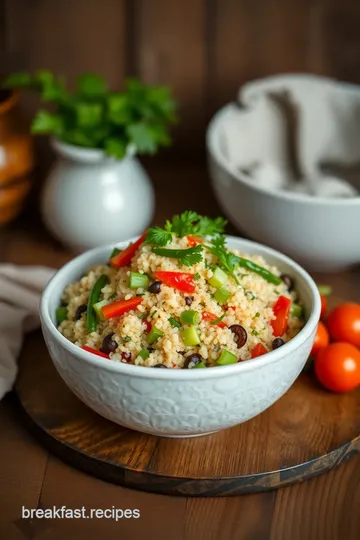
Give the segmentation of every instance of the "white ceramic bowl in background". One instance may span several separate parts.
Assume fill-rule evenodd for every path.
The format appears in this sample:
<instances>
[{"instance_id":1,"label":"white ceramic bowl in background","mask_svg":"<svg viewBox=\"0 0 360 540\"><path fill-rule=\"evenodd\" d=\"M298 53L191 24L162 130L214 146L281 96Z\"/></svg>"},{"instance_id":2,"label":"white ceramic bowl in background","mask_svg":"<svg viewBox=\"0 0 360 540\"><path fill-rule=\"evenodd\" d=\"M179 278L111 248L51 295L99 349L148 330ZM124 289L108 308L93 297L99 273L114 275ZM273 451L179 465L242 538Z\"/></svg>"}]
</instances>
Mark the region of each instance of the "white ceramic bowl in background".
<instances>
[{"instance_id":1,"label":"white ceramic bowl in background","mask_svg":"<svg viewBox=\"0 0 360 540\"><path fill-rule=\"evenodd\" d=\"M160 370L110 361L84 351L67 340L55 327L55 311L60 302L61 293L67 284L80 278L89 266L106 261L113 246L104 247L84 253L61 268L47 285L42 297L40 311L42 329L47 346L57 371L74 394L93 410L109 420L132 429L160 436L185 437L200 435L223 429L246 421L260 413L270 406L286 392L300 373L308 357L313 343L320 312L320 298L316 285L308 274L293 261L273 250L252 242L228 236L228 245L245 253L263 255L267 261L293 277L298 291L305 308L307 323L295 338L280 348L258 358L229 366L209 368L205 370Z\"/></svg>"},{"instance_id":2,"label":"white ceramic bowl in background","mask_svg":"<svg viewBox=\"0 0 360 540\"><path fill-rule=\"evenodd\" d=\"M237 228L251 238L277 249L292 257L310 271L339 271L360 262L360 249L359 245L360 229L360 197L345 199L331 199L315 197L303 194L296 194L283 191L270 191L232 170L221 149L219 130L231 104L220 109L211 121L207 131L207 148L209 169L214 191L221 207L226 215ZM349 92L354 91L349 84Z\"/></svg>"}]
</instances>

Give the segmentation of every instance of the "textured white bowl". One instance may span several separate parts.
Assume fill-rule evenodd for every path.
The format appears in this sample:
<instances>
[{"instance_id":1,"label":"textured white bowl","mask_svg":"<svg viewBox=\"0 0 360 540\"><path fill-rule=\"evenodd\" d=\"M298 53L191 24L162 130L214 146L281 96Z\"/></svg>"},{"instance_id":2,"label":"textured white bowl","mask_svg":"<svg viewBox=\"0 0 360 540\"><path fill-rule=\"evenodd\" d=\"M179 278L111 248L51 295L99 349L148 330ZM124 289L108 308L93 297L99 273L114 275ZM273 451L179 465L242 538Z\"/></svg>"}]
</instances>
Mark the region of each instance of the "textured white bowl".
<instances>
[{"instance_id":1,"label":"textured white bowl","mask_svg":"<svg viewBox=\"0 0 360 540\"><path fill-rule=\"evenodd\" d=\"M209 368L205 370L160 370L110 361L84 351L67 340L55 327L55 311L60 302L61 293L67 284L80 278L89 266L106 261L113 246L99 248L85 253L74 259L59 270L49 283L42 296L40 311L42 329L47 346L57 371L74 394L92 409L104 417L128 428L155 435L175 437L187 437L209 433L244 422L260 413L270 406L286 392L300 373L309 355L314 339L320 312L320 298L315 283L303 269L291 260L277 252L255 243L233 237L228 237L229 246L250 254L262 254L267 261L293 277L305 308L307 323L295 338L280 348L256 359L229 366Z\"/></svg>"},{"instance_id":2,"label":"textured white bowl","mask_svg":"<svg viewBox=\"0 0 360 540\"><path fill-rule=\"evenodd\" d=\"M360 197L345 199L328 199L281 191L271 191L234 172L221 151L219 129L230 105L227 105L218 112L211 121L207 131L207 149L210 174L214 191L223 211L238 229L254 240L264 243L289 255L310 271L339 271L360 262L359 238L360 234Z\"/></svg>"}]
</instances>

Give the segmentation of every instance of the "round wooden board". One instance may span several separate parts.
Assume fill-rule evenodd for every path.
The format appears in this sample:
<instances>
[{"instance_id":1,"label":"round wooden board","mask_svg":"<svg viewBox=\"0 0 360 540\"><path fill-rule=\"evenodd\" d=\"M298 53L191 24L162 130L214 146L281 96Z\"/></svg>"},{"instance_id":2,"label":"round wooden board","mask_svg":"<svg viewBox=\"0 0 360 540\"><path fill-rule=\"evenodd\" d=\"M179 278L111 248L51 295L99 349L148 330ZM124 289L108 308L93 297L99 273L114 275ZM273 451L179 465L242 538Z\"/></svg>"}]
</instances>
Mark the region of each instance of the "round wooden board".
<instances>
[{"instance_id":1,"label":"round wooden board","mask_svg":"<svg viewBox=\"0 0 360 540\"><path fill-rule=\"evenodd\" d=\"M88 408L71 393L54 368L39 332L28 337L23 350L16 390L27 423L38 438L52 451L70 464L107 481L146 491L187 496L223 496L265 491L308 479L329 470L360 451L360 388L351 394L339 395L329 393L318 386L312 375L304 373L281 399L265 412L244 424L212 435L189 439L174 439L154 437L126 429L102 418Z\"/></svg>"}]
</instances>

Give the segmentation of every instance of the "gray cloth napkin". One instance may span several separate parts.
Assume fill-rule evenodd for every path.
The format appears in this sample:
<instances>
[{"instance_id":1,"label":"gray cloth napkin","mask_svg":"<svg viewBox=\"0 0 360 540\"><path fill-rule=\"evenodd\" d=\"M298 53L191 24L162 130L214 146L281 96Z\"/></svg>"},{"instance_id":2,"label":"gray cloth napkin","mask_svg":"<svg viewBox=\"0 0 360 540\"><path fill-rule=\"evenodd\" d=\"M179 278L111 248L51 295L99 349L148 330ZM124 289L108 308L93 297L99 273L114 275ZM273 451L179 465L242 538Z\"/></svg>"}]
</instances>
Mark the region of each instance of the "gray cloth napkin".
<instances>
[{"instance_id":1,"label":"gray cloth napkin","mask_svg":"<svg viewBox=\"0 0 360 540\"><path fill-rule=\"evenodd\" d=\"M55 271L51 268L31 266L17 266L9 264L0 264L0 401L6 393L12 389L17 373L17 361L24 339L24 334L38 328L40 323L39 314L39 303L42 291Z\"/></svg>"},{"instance_id":2,"label":"gray cloth napkin","mask_svg":"<svg viewBox=\"0 0 360 540\"><path fill-rule=\"evenodd\" d=\"M238 93L238 106L229 107L226 114L222 119L221 129L223 151L230 167L237 175L248 174L254 182L272 190L284 190L324 197L351 197L360 195L360 86L351 85L328 78L309 75L282 75L253 81L243 86Z\"/></svg>"}]
</instances>

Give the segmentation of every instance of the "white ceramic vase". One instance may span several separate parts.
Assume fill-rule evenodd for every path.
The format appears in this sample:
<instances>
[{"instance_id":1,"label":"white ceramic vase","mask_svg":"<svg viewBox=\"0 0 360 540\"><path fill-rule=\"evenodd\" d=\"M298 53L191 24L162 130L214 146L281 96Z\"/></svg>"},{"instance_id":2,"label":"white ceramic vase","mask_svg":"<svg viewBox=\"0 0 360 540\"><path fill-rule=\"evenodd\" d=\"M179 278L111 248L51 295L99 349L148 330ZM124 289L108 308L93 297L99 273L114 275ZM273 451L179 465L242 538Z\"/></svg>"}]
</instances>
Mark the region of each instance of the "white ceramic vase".
<instances>
[{"instance_id":1,"label":"white ceramic vase","mask_svg":"<svg viewBox=\"0 0 360 540\"><path fill-rule=\"evenodd\" d=\"M80 252L106 244L119 242L141 234L151 222L154 212L154 192L149 177L131 149L122 161L107 157L101 150L83 148L66 144L54 139L52 145L57 155L57 159L48 177L43 190L41 206L43 219L50 232L73 251Z\"/></svg>"}]
</instances>

